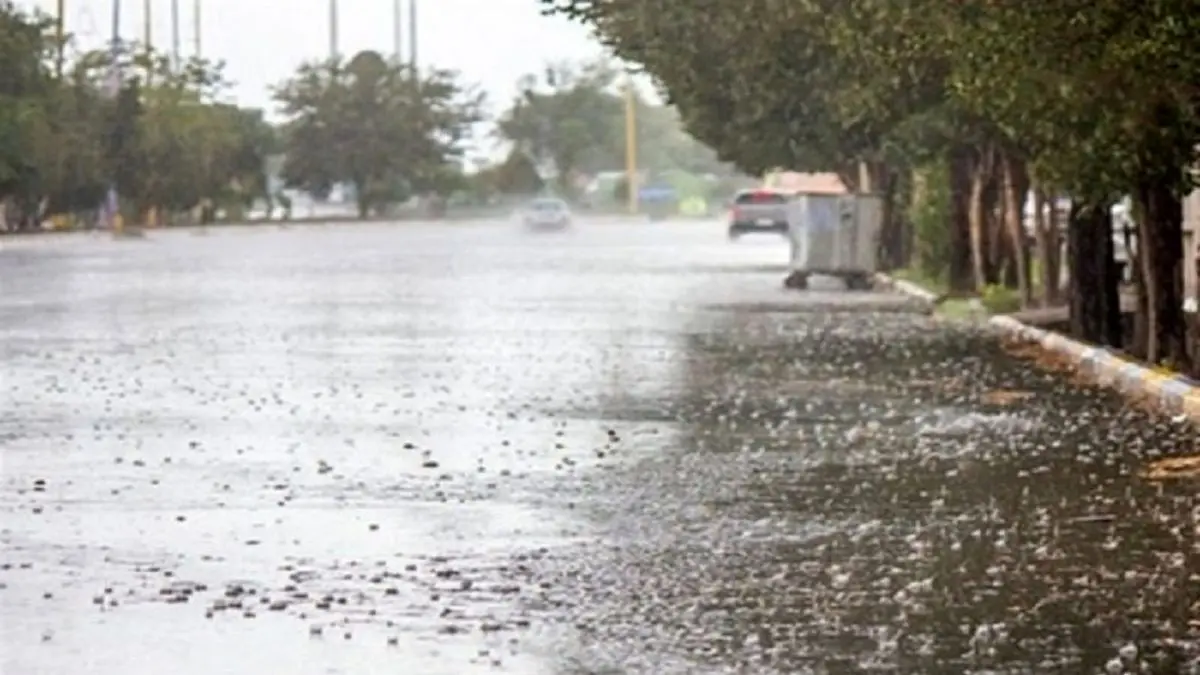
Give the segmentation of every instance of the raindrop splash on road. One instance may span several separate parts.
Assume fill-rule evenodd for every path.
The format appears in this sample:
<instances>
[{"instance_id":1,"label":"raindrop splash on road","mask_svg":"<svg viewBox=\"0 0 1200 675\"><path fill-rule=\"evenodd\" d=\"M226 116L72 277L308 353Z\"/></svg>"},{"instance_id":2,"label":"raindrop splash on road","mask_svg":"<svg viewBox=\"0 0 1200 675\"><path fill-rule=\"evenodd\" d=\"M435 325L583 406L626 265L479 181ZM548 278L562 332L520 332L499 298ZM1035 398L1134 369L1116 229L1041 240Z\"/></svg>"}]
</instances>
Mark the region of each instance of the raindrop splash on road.
<instances>
[{"instance_id":1,"label":"raindrop splash on road","mask_svg":"<svg viewBox=\"0 0 1200 675\"><path fill-rule=\"evenodd\" d=\"M1196 486L1140 478L1146 460L1193 451L1196 434L1016 361L976 328L938 323L897 297L824 288L789 295L779 288L787 246L772 240L726 243L719 225L587 223L560 237L533 237L505 225L347 226L152 234L142 241L76 240L10 245L0 255L0 336L5 414L0 421L0 673L508 673L887 672L933 673L1185 672L1197 659Z\"/></svg>"}]
</instances>

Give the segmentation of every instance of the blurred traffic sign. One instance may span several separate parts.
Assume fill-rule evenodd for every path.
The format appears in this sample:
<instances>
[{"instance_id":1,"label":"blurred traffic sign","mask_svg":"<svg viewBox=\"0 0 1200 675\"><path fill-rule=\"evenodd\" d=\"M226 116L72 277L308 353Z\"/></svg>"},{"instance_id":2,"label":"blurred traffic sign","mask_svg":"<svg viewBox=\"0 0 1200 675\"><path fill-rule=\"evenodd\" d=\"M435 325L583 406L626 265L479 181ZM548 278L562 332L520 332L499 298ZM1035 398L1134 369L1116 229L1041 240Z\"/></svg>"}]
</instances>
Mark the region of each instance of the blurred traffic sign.
<instances>
[{"instance_id":1,"label":"blurred traffic sign","mask_svg":"<svg viewBox=\"0 0 1200 675\"><path fill-rule=\"evenodd\" d=\"M638 201L647 202L672 201L677 199L677 194L675 189L668 185L652 185L638 189Z\"/></svg>"}]
</instances>

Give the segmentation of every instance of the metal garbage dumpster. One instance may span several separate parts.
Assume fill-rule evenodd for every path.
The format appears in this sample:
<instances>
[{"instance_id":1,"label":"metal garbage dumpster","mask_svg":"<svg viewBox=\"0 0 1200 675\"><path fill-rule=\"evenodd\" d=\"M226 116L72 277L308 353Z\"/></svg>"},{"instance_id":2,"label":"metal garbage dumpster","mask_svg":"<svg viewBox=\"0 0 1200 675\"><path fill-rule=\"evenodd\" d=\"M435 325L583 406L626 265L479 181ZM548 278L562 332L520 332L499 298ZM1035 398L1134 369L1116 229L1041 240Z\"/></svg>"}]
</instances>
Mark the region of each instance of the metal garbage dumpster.
<instances>
[{"instance_id":1,"label":"metal garbage dumpster","mask_svg":"<svg viewBox=\"0 0 1200 675\"><path fill-rule=\"evenodd\" d=\"M800 193L788 203L788 229L791 246L790 274L784 284L789 288L807 289L810 275L832 276L842 279L850 290L870 289L876 268L877 247L882 225L882 199L874 195L829 195Z\"/></svg>"}]
</instances>

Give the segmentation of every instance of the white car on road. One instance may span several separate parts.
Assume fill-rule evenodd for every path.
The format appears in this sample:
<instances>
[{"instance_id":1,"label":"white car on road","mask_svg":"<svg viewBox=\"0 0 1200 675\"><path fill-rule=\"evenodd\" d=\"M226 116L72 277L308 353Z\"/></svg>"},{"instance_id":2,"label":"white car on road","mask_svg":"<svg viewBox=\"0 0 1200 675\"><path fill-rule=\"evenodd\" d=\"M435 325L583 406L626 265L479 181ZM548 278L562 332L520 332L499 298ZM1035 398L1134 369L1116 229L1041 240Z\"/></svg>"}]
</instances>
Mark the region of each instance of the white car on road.
<instances>
[{"instance_id":1,"label":"white car on road","mask_svg":"<svg viewBox=\"0 0 1200 675\"><path fill-rule=\"evenodd\" d=\"M560 230L569 227L571 223L571 212L565 201L557 198L540 198L534 200L523 209L522 220L526 227L538 230Z\"/></svg>"}]
</instances>

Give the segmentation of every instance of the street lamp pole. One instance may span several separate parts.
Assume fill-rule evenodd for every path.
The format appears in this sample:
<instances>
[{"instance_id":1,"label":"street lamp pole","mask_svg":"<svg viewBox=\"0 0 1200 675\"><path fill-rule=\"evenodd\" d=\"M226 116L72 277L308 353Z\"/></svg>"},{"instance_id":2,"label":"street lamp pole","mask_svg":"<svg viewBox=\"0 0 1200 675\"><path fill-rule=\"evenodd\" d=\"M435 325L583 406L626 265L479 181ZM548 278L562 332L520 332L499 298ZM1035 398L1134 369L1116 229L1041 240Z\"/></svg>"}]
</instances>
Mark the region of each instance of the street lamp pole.
<instances>
[{"instance_id":1,"label":"street lamp pole","mask_svg":"<svg viewBox=\"0 0 1200 675\"><path fill-rule=\"evenodd\" d=\"M153 80L155 67L154 60L153 27L153 17L152 0L143 0L143 33L142 46L145 59L145 82L148 86Z\"/></svg>"},{"instance_id":2,"label":"street lamp pole","mask_svg":"<svg viewBox=\"0 0 1200 675\"><path fill-rule=\"evenodd\" d=\"M109 73L111 93L113 97L115 106L120 96L123 80L120 63L121 55L121 42L120 29L121 7L120 0L112 0L111 34L110 56L111 60ZM114 233L119 234L123 229L123 222L120 212L120 205L117 182L115 175L111 178L107 195L106 205L110 221L110 227Z\"/></svg>"},{"instance_id":3,"label":"street lamp pole","mask_svg":"<svg viewBox=\"0 0 1200 675\"><path fill-rule=\"evenodd\" d=\"M143 47L148 54L152 50L153 30L152 0L143 0Z\"/></svg>"},{"instance_id":4,"label":"street lamp pole","mask_svg":"<svg viewBox=\"0 0 1200 675\"><path fill-rule=\"evenodd\" d=\"M193 0L193 49L195 58L202 58L202 32L203 28L201 8L201 0Z\"/></svg>"},{"instance_id":5,"label":"street lamp pole","mask_svg":"<svg viewBox=\"0 0 1200 675\"><path fill-rule=\"evenodd\" d=\"M172 41L172 57L173 67L177 69L180 67L181 63L180 9L179 0L171 0L171 19Z\"/></svg>"},{"instance_id":6,"label":"street lamp pole","mask_svg":"<svg viewBox=\"0 0 1200 675\"><path fill-rule=\"evenodd\" d=\"M339 57L339 47L338 40L339 36L338 15L338 9L337 0L329 0L329 57L332 62Z\"/></svg>"},{"instance_id":7,"label":"street lamp pole","mask_svg":"<svg viewBox=\"0 0 1200 675\"><path fill-rule=\"evenodd\" d=\"M418 68L418 0L409 0L409 54L410 65L415 79Z\"/></svg>"},{"instance_id":8,"label":"street lamp pole","mask_svg":"<svg viewBox=\"0 0 1200 675\"><path fill-rule=\"evenodd\" d=\"M403 25L402 16L403 12L402 5L402 0L393 0L393 55L397 65L403 62L402 42L402 37Z\"/></svg>"},{"instance_id":9,"label":"street lamp pole","mask_svg":"<svg viewBox=\"0 0 1200 675\"><path fill-rule=\"evenodd\" d=\"M55 30L56 40L55 63L56 76L61 79L63 75L65 59L65 26L66 0L57 0Z\"/></svg>"},{"instance_id":10,"label":"street lamp pole","mask_svg":"<svg viewBox=\"0 0 1200 675\"><path fill-rule=\"evenodd\" d=\"M626 181L628 205L630 215L637 215L639 207L637 169L637 139L636 116L636 100L632 77L628 72L625 79L624 93L625 105L625 127Z\"/></svg>"},{"instance_id":11,"label":"street lamp pole","mask_svg":"<svg viewBox=\"0 0 1200 675\"><path fill-rule=\"evenodd\" d=\"M120 23L121 11L121 0L112 0L110 55L112 58L112 62L111 66L114 73L119 71L118 63L121 49Z\"/></svg>"}]
</instances>

